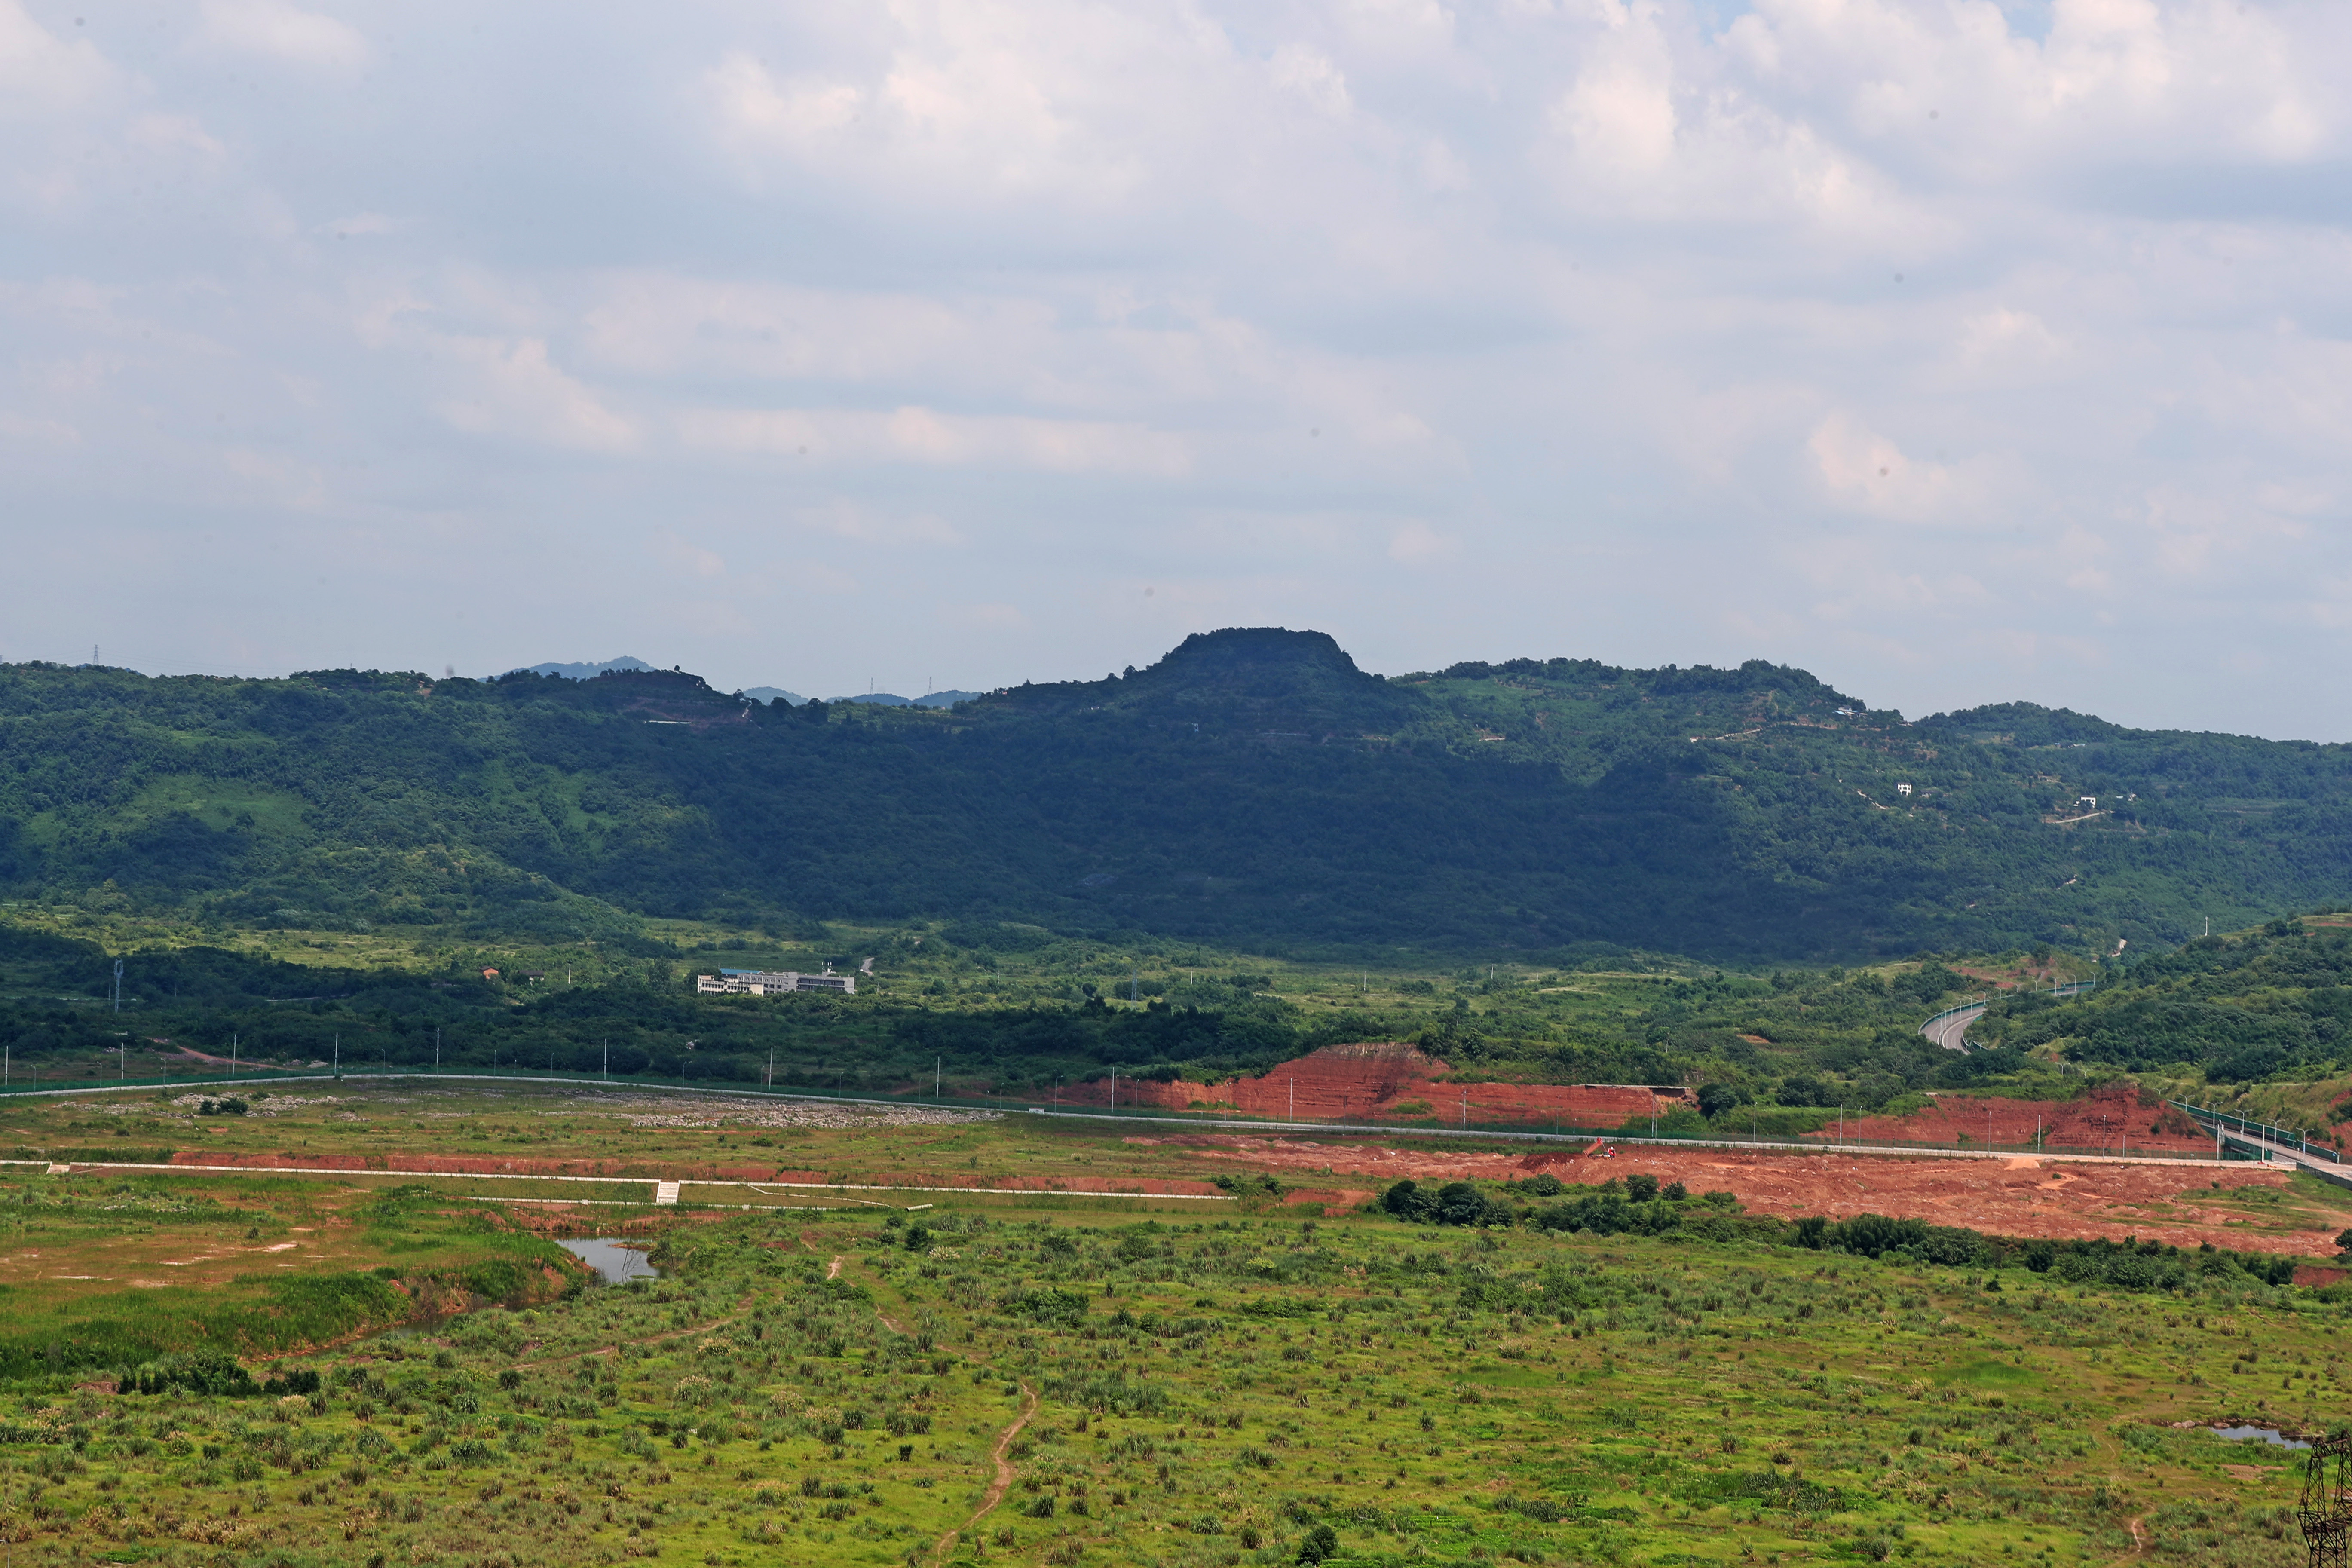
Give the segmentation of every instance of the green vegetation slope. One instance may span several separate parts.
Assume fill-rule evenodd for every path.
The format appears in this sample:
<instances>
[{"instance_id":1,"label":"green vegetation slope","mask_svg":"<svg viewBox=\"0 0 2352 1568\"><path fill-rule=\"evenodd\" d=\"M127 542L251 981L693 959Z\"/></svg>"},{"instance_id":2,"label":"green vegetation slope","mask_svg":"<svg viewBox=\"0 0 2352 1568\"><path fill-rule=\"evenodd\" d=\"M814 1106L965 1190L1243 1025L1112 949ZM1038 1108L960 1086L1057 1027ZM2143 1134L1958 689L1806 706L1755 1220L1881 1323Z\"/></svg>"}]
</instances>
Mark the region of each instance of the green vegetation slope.
<instances>
[{"instance_id":1,"label":"green vegetation slope","mask_svg":"<svg viewBox=\"0 0 2352 1568\"><path fill-rule=\"evenodd\" d=\"M1387 679L1363 673L1324 635L1259 628L1196 635L1148 670L992 694L948 711L859 704L759 705L677 672L627 671L583 683L521 673L488 683L349 670L247 681L30 665L0 666L0 890L20 899L181 913L233 926L407 928L630 942L652 916L730 920L788 936L827 920L1014 921L1064 933L1151 933L1283 953L1520 953L1542 963L1634 948L1727 960L1831 959L2056 942L2084 952L2181 941L2209 914L2226 928L2340 898L2352 868L2352 752L2342 747L2145 731L2018 704L1906 722L1782 666L1633 671L1580 660L1519 660Z\"/></svg>"}]
</instances>

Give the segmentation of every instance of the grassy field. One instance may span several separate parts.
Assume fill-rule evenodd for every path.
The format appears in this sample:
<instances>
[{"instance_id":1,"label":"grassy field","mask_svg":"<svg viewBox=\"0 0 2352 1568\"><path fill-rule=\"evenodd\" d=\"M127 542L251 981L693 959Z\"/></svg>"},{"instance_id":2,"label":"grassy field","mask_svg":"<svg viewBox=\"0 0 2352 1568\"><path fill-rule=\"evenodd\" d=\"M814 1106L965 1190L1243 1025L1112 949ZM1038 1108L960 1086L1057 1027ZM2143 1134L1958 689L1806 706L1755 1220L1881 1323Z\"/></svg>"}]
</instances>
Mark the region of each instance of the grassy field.
<instances>
[{"instance_id":1,"label":"grassy field","mask_svg":"<svg viewBox=\"0 0 2352 1568\"><path fill-rule=\"evenodd\" d=\"M2171 1425L2233 1417L2305 1428L2343 1413L2342 1307L2326 1294L2216 1273L2181 1294L2074 1286L2021 1269L1938 1268L1751 1242L1421 1226L1355 1210L1307 1218L1257 1194L1223 1202L905 1193L890 1207L821 1192L689 1187L685 1209L611 1201L643 1184L496 1183L462 1174L135 1174L12 1168L0 1187L0 1527L24 1562L344 1563L1497 1563L2299 1562L2289 1456ZM212 1152L596 1153L639 1167L757 1154L854 1181L930 1173L1059 1174L1087 1187L1185 1170L1181 1152L1123 1144L1119 1131L983 1119L908 1125L822 1111L797 1124L680 1126L694 1115L554 1092L341 1087L275 1116L198 1117L144 1100L6 1105L11 1135L53 1142L175 1145L194 1135ZM591 1284L537 1230L630 1230L652 1247L660 1279ZM2285 1188L2196 1201L2324 1212L2318 1198ZM210 1354L236 1353L272 1391L224 1394ZM568 1213L481 1199L554 1194L608 1199ZM699 1194L770 1204L752 1214L694 1209Z\"/></svg>"},{"instance_id":2,"label":"grassy field","mask_svg":"<svg viewBox=\"0 0 2352 1568\"><path fill-rule=\"evenodd\" d=\"M208 1352L262 1356L343 1339L425 1315L463 1310L486 1301L530 1302L561 1298L578 1277L562 1249L495 1216L399 1206L381 1188L289 1177L108 1173L67 1179L17 1168L0 1178L0 1376L89 1376L168 1355Z\"/></svg>"}]
</instances>

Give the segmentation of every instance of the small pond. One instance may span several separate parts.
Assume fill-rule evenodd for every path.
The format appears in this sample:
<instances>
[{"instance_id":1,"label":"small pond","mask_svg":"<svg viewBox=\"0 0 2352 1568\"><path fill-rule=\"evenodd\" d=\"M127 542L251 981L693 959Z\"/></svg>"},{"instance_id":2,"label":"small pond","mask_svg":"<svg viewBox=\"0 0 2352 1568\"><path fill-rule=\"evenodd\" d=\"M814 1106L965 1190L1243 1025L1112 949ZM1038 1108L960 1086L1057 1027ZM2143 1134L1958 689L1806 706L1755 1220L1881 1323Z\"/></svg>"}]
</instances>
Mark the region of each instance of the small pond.
<instances>
[{"instance_id":1,"label":"small pond","mask_svg":"<svg viewBox=\"0 0 2352 1568\"><path fill-rule=\"evenodd\" d=\"M658 1277L659 1271L646 1261L644 1245L602 1237L560 1239L557 1244L582 1259L608 1283L621 1283L633 1279Z\"/></svg>"},{"instance_id":2,"label":"small pond","mask_svg":"<svg viewBox=\"0 0 2352 1568\"><path fill-rule=\"evenodd\" d=\"M2276 1429L2255 1426L2237 1426L2210 1427L2216 1436L2228 1440L2257 1439L2272 1445L2292 1449L2307 1449L2312 1446L2307 1441L2285 1436Z\"/></svg>"}]
</instances>

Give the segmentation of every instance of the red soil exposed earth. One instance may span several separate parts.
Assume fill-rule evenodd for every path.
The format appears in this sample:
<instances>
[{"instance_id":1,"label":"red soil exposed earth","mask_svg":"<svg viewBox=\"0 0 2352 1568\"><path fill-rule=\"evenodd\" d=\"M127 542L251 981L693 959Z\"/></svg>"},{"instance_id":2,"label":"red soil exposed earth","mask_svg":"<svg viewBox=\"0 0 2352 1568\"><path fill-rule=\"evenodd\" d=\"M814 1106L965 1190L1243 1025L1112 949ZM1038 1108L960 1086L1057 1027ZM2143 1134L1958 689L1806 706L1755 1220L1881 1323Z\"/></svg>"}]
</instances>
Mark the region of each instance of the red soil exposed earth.
<instances>
[{"instance_id":1,"label":"red soil exposed earth","mask_svg":"<svg viewBox=\"0 0 2352 1568\"><path fill-rule=\"evenodd\" d=\"M1118 1079L1116 1088L1118 1105L1172 1109L1229 1109L1238 1112L1307 1120L1398 1120L1559 1122L1570 1126L1614 1128L1684 1101L1684 1089L1600 1085L1540 1085L1440 1081L1449 1065L1399 1042L1328 1046L1261 1077L1214 1083ZM1112 1091L1111 1079L1067 1087L1058 1096L1063 1104L1108 1104Z\"/></svg>"},{"instance_id":2,"label":"red soil exposed earth","mask_svg":"<svg viewBox=\"0 0 2352 1568\"><path fill-rule=\"evenodd\" d=\"M2038 1134L2042 1148L2156 1153L2212 1154L2214 1142L2180 1111L2142 1102L2134 1088L2117 1083L2068 1101L2041 1101L1946 1094L1936 1098L1929 1106L1902 1118L1848 1115L1843 1133L1846 1142L1923 1142L1946 1146L2032 1146ZM1827 1130L1808 1136L1828 1142L1838 1135Z\"/></svg>"},{"instance_id":3,"label":"red soil exposed earth","mask_svg":"<svg viewBox=\"0 0 2352 1568\"><path fill-rule=\"evenodd\" d=\"M2309 1256L2332 1254L2334 1229L2269 1229L2183 1199L2221 1188L2286 1186L2287 1173L2252 1164L2194 1166L2053 1160L2031 1155L1975 1159L1822 1154L1763 1154L1720 1150L1596 1145L1583 1152L1518 1153L1409 1150L1362 1142L1202 1133L1126 1140L1133 1145L1191 1149L1202 1157L1260 1170L1314 1172L1340 1193L1370 1192L1397 1180L1508 1179L1549 1171L1569 1183L1594 1183L1640 1171L1687 1184L1692 1191L1729 1190L1751 1211L1785 1217L1874 1213L2010 1236L2121 1239L2128 1236L2191 1247L2206 1242L2236 1249ZM1365 1188L1330 1179L1370 1177Z\"/></svg>"}]
</instances>

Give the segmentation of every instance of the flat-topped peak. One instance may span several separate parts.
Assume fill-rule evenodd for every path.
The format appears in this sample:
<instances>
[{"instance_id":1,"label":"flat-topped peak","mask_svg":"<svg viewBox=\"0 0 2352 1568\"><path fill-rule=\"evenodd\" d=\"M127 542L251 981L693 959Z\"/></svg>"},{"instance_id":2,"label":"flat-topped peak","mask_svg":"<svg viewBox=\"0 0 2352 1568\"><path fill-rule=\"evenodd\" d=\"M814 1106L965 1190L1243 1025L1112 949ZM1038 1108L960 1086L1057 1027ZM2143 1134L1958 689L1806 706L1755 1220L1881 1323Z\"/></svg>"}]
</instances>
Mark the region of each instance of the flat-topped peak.
<instances>
[{"instance_id":1,"label":"flat-topped peak","mask_svg":"<svg viewBox=\"0 0 2352 1568\"><path fill-rule=\"evenodd\" d=\"M1296 631L1282 627L1231 627L1190 635L1149 671L1174 675L1235 672L1252 669L1284 671L1311 670L1359 679L1368 679L1331 635L1318 631Z\"/></svg>"}]
</instances>

